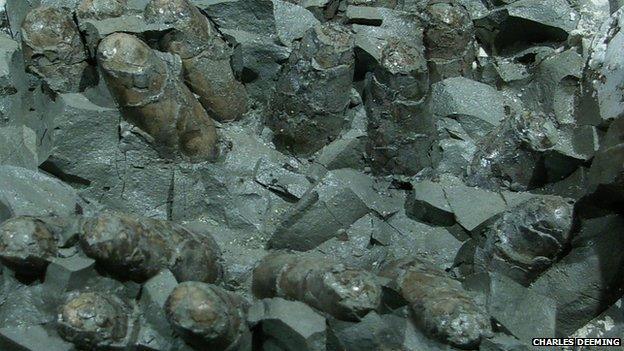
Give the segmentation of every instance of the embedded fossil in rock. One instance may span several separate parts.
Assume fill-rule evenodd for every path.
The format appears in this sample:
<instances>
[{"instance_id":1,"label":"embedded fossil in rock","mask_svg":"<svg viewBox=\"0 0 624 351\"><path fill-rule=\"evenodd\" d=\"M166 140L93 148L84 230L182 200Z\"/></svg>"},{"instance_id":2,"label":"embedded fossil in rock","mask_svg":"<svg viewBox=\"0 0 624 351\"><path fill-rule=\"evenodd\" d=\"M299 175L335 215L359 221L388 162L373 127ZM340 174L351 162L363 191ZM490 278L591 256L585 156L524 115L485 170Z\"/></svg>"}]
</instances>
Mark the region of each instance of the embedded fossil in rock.
<instances>
[{"instance_id":1,"label":"embedded fossil in rock","mask_svg":"<svg viewBox=\"0 0 624 351\"><path fill-rule=\"evenodd\" d=\"M115 33L102 40L98 48L98 60L109 88L120 107L125 118L145 131L155 139L156 147L162 150L165 157L174 157L179 151L195 162L215 159L218 154L217 137L214 123L193 95L178 77L180 63L175 57L162 55L153 50L138 38L127 34Z\"/></svg>"}]
</instances>

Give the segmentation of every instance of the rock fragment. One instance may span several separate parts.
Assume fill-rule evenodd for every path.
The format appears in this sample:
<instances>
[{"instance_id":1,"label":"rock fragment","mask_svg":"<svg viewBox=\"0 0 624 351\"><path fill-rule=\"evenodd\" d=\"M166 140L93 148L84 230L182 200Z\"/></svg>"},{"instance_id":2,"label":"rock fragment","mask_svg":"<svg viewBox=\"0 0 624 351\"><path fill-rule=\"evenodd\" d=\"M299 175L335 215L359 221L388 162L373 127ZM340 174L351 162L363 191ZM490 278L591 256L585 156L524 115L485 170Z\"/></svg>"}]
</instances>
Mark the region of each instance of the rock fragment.
<instances>
[{"instance_id":1,"label":"rock fragment","mask_svg":"<svg viewBox=\"0 0 624 351\"><path fill-rule=\"evenodd\" d=\"M300 251L307 251L336 236L339 230L346 229L357 220L369 213L376 213L381 216L387 216L399 209L395 207L394 200L378 193L374 186L373 179L363 174L347 169L342 169L329 172L318 182L305 193L294 208L287 212L275 230L268 244L270 248L283 249L290 249Z\"/></svg>"},{"instance_id":2,"label":"rock fragment","mask_svg":"<svg viewBox=\"0 0 624 351\"><path fill-rule=\"evenodd\" d=\"M429 350L436 350L444 349L436 347L436 341L428 339L417 332L407 318L393 314L378 314L373 311L364 317L361 322L356 323L333 320L329 321L329 329L330 335L328 345L330 350L358 350L363 351L386 350L410 350L422 348Z\"/></svg>"},{"instance_id":3,"label":"rock fragment","mask_svg":"<svg viewBox=\"0 0 624 351\"><path fill-rule=\"evenodd\" d=\"M423 181L413 184L413 190L410 191L405 206L407 215L412 218L436 225L445 226L452 226L455 222L455 217L446 197L443 186L438 183L430 181Z\"/></svg>"},{"instance_id":4,"label":"rock fragment","mask_svg":"<svg viewBox=\"0 0 624 351\"><path fill-rule=\"evenodd\" d=\"M99 20L107 18L112 18L121 16L125 11L127 4L127 0L83 0L78 6L76 10L76 16L80 19L94 19Z\"/></svg>"},{"instance_id":5,"label":"rock fragment","mask_svg":"<svg viewBox=\"0 0 624 351\"><path fill-rule=\"evenodd\" d=\"M73 20L69 11L52 7L42 6L31 11L26 17L22 25L22 38L24 54L28 70L42 78L52 90L59 92L75 92L82 91L93 82L94 73L87 62L87 55L77 27Z\"/></svg>"},{"instance_id":6,"label":"rock fragment","mask_svg":"<svg viewBox=\"0 0 624 351\"><path fill-rule=\"evenodd\" d=\"M79 348L90 350L105 350L123 343L128 336L131 322L129 309L122 300L113 295L107 295L97 292L85 292L72 294L68 297L66 303L61 307L58 317L58 329L61 336L66 340L74 344Z\"/></svg>"},{"instance_id":7,"label":"rock fragment","mask_svg":"<svg viewBox=\"0 0 624 351\"><path fill-rule=\"evenodd\" d=\"M317 151L330 142L336 139L346 124L345 112L350 102L353 75L354 71L353 38L348 29L334 23L328 23L311 28L303 38L298 49L293 51L277 82L277 90L271 101L271 111L265 123L274 131L274 141L279 150L289 150L297 154L308 155Z\"/></svg>"},{"instance_id":8,"label":"rock fragment","mask_svg":"<svg viewBox=\"0 0 624 351\"><path fill-rule=\"evenodd\" d=\"M98 60L110 91L118 103L125 118L152 136L155 141L154 147L167 158L175 158L180 152L195 162L214 160L218 153L216 132L214 123L193 95L178 78L181 63L170 56L155 52L145 43L133 36L127 34L117 33L109 36L102 41L98 48Z\"/></svg>"},{"instance_id":9,"label":"rock fragment","mask_svg":"<svg viewBox=\"0 0 624 351\"><path fill-rule=\"evenodd\" d=\"M54 117L53 131L48 134L52 136L54 147L50 156L40 167L47 172L72 185L81 196L91 199L97 199L100 204L121 211L146 217L167 218L167 208L161 205L167 202L171 193L172 165L167 163L151 146L149 135L123 121L121 114L116 108L100 106L83 94L60 94L56 102L60 110Z\"/></svg>"},{"instance_id":10,"label":"rock fragment","mask_svg":"<svg viewBox=\"0 0 624 351\"><path fill-rule=\"evenodd\" d=\"M601 314L585 325L577 330L571 337L586 338L615 338L620 337L624 331L624 315L623 307L624 301L621 299L617 301ZM600 348L596 347L596 351Z\"/></svg>"},{"instance_id":11,"label":"rock fragment","mask_svg":"<svg viewBox=\"0 0 624 351\"><path fill-rule=\"evenodd\" d=\"M575 28L579 20L579 15L566 1L558 0L539 1L535 0L520 0L492 10L488 15L475 21L476 32L481 41L486 43L494 53L502 53L506 50L511 50L525 47L532 44L553 42L558 43L564 42Z\"/></svg>"},{"instance_id":12,"label":"rock fragment","mask_svg":"<svg viewBox=\"0 0 624 351\"><path fill-rule=\"evenodd\" d=\"M39 166L37 147L37 135L33 130L25 126L8 126L6 127L0 127L0 143L3 147L0 153L0 163L24 168L34 170Z\"/></svg>"},{"instance_id":13,"label":"rock fragment","mask_svg":"<svg viewBox=\"0 0 624 351\"><path fill-rule=\"evenodd\" d=\"M22 119L27 109L23 103L23 97L26 90L26 81L25 66L22 53L20 49L20 44L8 35L0 32L0 126L22 122Z\"/></svg>"},{"instance_id":14,"label":"rock fragment","mask_svg":"<svg viewBox=\"0 0 624 351\"><path fill-rule=\"evenodd\" d=\"M0 348L15 351L34 351L38 350L59 351L73 351L73 345L59 338L56 332L47 326L37 325L15 325L13 326L0 329Z\"/></svg>"},{"instance_id":15,"label":"rock fragment","mask_svg":"<svg viewBox=\"0 0 624 351\"><path fill-rule=\"evenodd\" d=\"M584 325L620 298L624 290L621 278L624 257L622 253L624 244L618 230L612 229L624 227L624 221L620 215L609 215L581 221L580 230L573 240L570 253L554 264L552 268L543 273L531 286L531 290L539 294L552 298L556 306L556 334L561 337L570 335L576 330Z\"/></svg>"},{"instance_id":16,"label":"rock fragment","mask_svg":"<svg viewBox=\"0 0 624 351\"><path fill-rule=\"evenodd\" d=\"M47 268L46 273L45 286L49 291L60 294L80 289L87 285L88 280L97 276L95 269L95 260L76 255L71 257L54 259Z\"/></svg>"},{"instance_id":17,"label":"rock fragment","mask_svg":"<svg viewBox=\"0 0 624 351\"><path fill-rule=\"evenodd\" d=\"M500 334L490 339L484 339L480 346L480 351L530 351L528 344L523 343L511 336L503 334Z\"/></svg>"},{"instance_id":18,"label":"rock fragment","mask_svg":"<svg viewBox=\"0 0 624 351\"><path fill-rule=\"evenodd\" d=\"M288 1L277 0L273 0L276 30L282 44L289 47L293 46L294 41L302 38L309 29L314 27L320 23L318 19L316 19L312 13L303 7L292 3Z\"/></svg>"},{"instance_id":19,"label":"rock fragment","mask_svg":"<svg viewBox=\"0 0 624 351\"><path fill-rule=\"evenodd\" d=\"M614 207L619 206L616 204L624 202L624 118L619 118L611 124L601 146L594 159L588 174L588 178L589 186L588 193L606 202L603 205L613 204Z\"/></svg>"},{"instance_id":20,"label":"rock fragment","mask_svg":"<svg viewBox=\"0 0 624 351\"><path fill-rule=\"evenodd\" d=\"M474 348L478 346L482 338L490 336L491 332L490 320L483 306L467 291L462 288L461 283L448 277L445 272L434 267L423 259L403 259L392 262L381 272L381 276L391 279L390 287L402 296L411 309L413 319L417 326L429 336L459 348Z\"/></svg>"},{"instance_id":21,"label":"rock fragment","mask_svg":"<svg viewBox=\"0 0 624 351\"><path fill-rule=\"evenodd\" d=\"M488 85L462 77L453 77L433 84L429 106L430 112L437 118L447 117L456 120L471 138L478 140L500 125L505 118L505 100L502 94L492 87Z\"/></svg>"},{"instance_id":22,"label":"rock fragment","mask_svg":"<svg viewBox=\"0 0 624 351\"><path fill-rule=\"evenodd\" d=\"M245 322L246 307L244 301L238 296L214 285L198 282L186 282L178 285L171 293L167 299L165 306L167 318L177 333L190 345L199 350L217 349L222 350L250 350L250 334Z\"/></svg>"},{"instance_id":23,"label":"rock fragment","mask_svg":"<svg viewBox=\"0 0 624 351\"><path fill-rule=\"evenodd\" d=\"M235 77L230 64L232 54L232 50L219 34L210 21L189 0L151 0L145 8L145 18L148 23L155 22L172 25L175 29L167 33L161 40L160 45L163 50L179 55L182 60L185 81L191 90L199 96L199 100L212 117L220 121L227 121L239 119L247 110L247 94L243 85Z\"/></svg>"},{"instance_id":24,"label":"rock fragment","mask_svg":"<svg viewBox=\"0 0 624 351\"><path fill-rule=\"evenodd\" d=\"M506 330L523 342L529 344L535 336L535 330L539 330L544 337L554 337L557 326L557 315L556 302L549 298L525 287L502 275L494 273L490 274L481 274L468 278L465 284L469 289L486 293L487 306L488 314Z\"/></svg>"},{"instance_id":25,"label":"rock fragment","mask_svg":"<svg viewBox=\"0 0 624 351\"><path fill-rule=\"evenodd\" d=\"M276 253L268 256L261 261L254 271L252 288L255 296L261 298L281 297L301 301L307 304L342 320L357 320L379 306L381 295L381 288L375 277L370 273L360 270L350 269L314 255L298 255L283 253Z\"/></svg>"},{"instance_id":26,"label":"rock fragment","mask_svg":"<svg viewBox=\"0 0 624 351\"><path fill-rule=\"evenodd\" d=\"M181 226L165 221L130 216L105 213L97 217L86 219L80 234L80 245L87 255L100 263L108 270L137 281L143 281L155 275L163 268L169 268L180 282L191 280L209 282L214 282L221 278L220 254L215 242L210 237L200 237Z\"/></svg>"},{"instance_id":27,"label":"rock fragment","mask_svg":"<svg viewBox=\"0 0 624 351\"><path fill-rule=\"evenodd\" d=\"M326 350L326 321L324 317L302 302L296 301L291 301L280 298L261 299L250 307L248 321L251 326L261 328L262 336L274 340L275 346L288 351L302 350L309 351L317 351Z\"/></svg>"},{"instance_id":28,"label":"rock fragment","mask_svg":"<svg viewBox=\"0 0 624 351\"><path fill-rule=\"evenodd\" d=\"M57 216L73 215L87 209L85 204L71 187L60 181L43 173L33 171L19 167L7 166L0 166L0 203L4 205L5 210L13 216L25 215L40 216L58 215Z\"/></svg>"}]
</instances>

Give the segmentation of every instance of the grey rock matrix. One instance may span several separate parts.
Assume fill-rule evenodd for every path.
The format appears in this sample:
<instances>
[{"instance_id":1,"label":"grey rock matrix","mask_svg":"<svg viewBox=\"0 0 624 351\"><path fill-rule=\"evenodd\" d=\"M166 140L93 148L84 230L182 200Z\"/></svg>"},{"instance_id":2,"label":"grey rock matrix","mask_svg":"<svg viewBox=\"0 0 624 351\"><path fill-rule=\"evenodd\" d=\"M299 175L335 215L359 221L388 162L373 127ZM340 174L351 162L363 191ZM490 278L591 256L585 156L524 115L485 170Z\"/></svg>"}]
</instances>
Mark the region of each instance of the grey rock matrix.
<instances>
[{"instance_id":1,"label":"grey rock matrix","mask_svg":"<svg viewBox=\"0 0 624 351\"><path fill-rule=\"evenodd\" d=\"M0 351L505 351L534 350L532 338L624 337L624 0L0 0Z\"/></svg>"}]
</instances>

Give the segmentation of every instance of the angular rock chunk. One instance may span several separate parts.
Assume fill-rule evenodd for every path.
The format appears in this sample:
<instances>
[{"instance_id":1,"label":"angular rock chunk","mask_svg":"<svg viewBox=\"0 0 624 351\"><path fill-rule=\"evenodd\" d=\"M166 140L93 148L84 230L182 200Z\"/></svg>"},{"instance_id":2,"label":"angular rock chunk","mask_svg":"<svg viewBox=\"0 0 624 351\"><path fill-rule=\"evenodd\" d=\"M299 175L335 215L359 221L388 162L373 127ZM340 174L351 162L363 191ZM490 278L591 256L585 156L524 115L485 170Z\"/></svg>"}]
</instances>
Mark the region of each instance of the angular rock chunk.
<instances>
[{"instance_id":1,"label":"angular rock chunk","mask_svg":"<svg viewBox=\"0 0 624 351\"><path fill-rule=\"evenodd\" d=\"M176 332L190 345L199 350L208 350L215 349L227 351L242 350L250 350L251 336L245 322L246 306L242 298L230 292L216 286L199 282L186 282L178 285L171 293L167 299L165 306L166 316Z\"/></svg>"},{"instance_id":2,"label":"angular rock chunk","mask_svg":"<svg viewBox=\"0 0 624 351\"><path fill-rule=\"evenodd\" d=\"M58 331L64 339L83 349L94 350L105 350L112 346L123 344L125 339L129 336L130 318L130 309L121 299L113 295L107 295L97 292L84 292L69 295L65 304L61 307L58 317Z\"/></svg>"},{"instance_id":3,"label":"angular rock chunk","mask_svg":"<svg viewBox=\"0 0 624 351\"><path fill-rule=\"evenodd\" d=\"M457 222L465 229L471 232L477 232L485 225L496 215L504 211L507 207L507 202L499 193L476 187L467 186L462 183L457 183L449 182L444 185L444 192ZM479 206L475 206L478 202Z\"/></svg>"},{"instance_id":4,"label":"angular rock chunk","mask_svg":"<svg viewBox=\"0 0 624 351\"><path fill-rule=\"evenodd\" d=\"M593 193L604 202L616 204L624 202L624 117L618 119L611 124L601 147L597 153L592 163L588 176L589 187L588 193Z\"/></svg>"},{"instance_id":5,"label":"angular rock chunk","mask_svg":"<svg viewBox=\"0 0 624 351\"><path fill-rule=\"evenodd\" d=\"M472 294L462 288L461 283L448 277L445 272L438 269L422 259L402 259L391 263L381 272L381 276L391 279L390 288L399 293L411 309L413 319L417 326L429 336L459 348L474 348L478 346L482 338L490 336L491 332L490 321L484 307L475 298Z\"/></svg>"},{"instance_id":6,"label":"angular rock chunk","mask_svg":"<svg viewBox=\"0 0 624 351\"><path fill-rule=\"evenodd\" d=\"M426 49L426 56L430 63L430 77L432 81L436 81L451 77L462 76L471 76L472 65L476 58L476 46L473 23L467 10L460 3L453 0L436 0L428 3L425 9L424 16L425 29L424 34L424 42Z\"/></svg>"},{"instance_id":7,"label":"angular rock chunk","mask_svg":"<svg viewBox=\"0 0 624 351\"><path fill-rule=\"evenodd\" d=\"M22 217L15 217L4 222L0 227L0 258L2 263L10 267L20 273L28 275L37 275L41 273L45 270L49 263L58 253L58 249L57 245L58 239L53 230L48 227L45 222L34 217L20 216Z\"/></svg>"},{"instance_id":8,"label":"angular rock chunk","mask_svg":"<svg viewBox=\"0 0 624 351\"><path fill-rule=\"evenodd\" d=\"M576 331L571 337L584 338L617 338L624 334L624 300L620 299L605 311L588 323Z\"/></svg>"},{"instance_id":9,"label":"angular rock chunk","mask_svg":"<svg viewBox=\"0 0 624 351\"><path fill-rule=\"evenodd\" d=\"M301 301L307 304L342 320L357 320L378 307L380 303L381 293L381 288L376 278L370 273L360 270L350 269L317 255L298 255L283 253L276 253L265 257L254 270L252 290L256 297L261 298L281 297Z\"/></svg>"},{"instance_id":10,"label":"angular rock chunk","mask_svg":"<svg viewBox=\"0 0 624 351\"><path fill-rule=\"evenodd\" d=\"M387 216L396 210L391 199L386 199L374 189L373 179L361 173L346 169L328 172L322 179L305 193L295 207L287 213L282 221L277 227L268 244L271 248L283 249L285 248L300 251L307 251L336 236L339 229L346 229L360 218L369 213L374 212L382 216Z\"/></svg>"},{"instance_id":11,"label":"angular rock chunk","mask_svg":"<svg viewBox=\"0 0 624 351\"><path fill-rule=\"evenodd\" d=\"M127 6L127 0L83 0L78 6L76 10L76 16L80 19L94 19L98 20L117 17L121 16L124 12Z\"/></svg>"},{"instance_id":12,"label":"angular rock chunk","mask_svg":"<svg viewBox=\"0 0 624 351\"><path fill-rule=\"evenodd\" d=\"M34 351L38 350L59 351L70 351L74 350L73 345L62 340L56 333L45 326L39 325L17 325L0 329L0 348L13 351Z\"/></svg>"},{"instance_id":13,"label":"angular rock chunk","mask_svg":"<svg viewBox=\"0 0 624 351\"><path fill-rule=\"evenodd\" d=\"M26 113L27 109L22 99L26 90L26 77L23 57L19 43L11 38L10 36L0 32L0 126L7 124L18 124Z\"/></svg>"},{"instance_id":14,"label":"angular rock chunk","mask_svg":"<svg viewBox=\"0 0 624 351\"><path fill-rule=\"evenodd\" d=\"M537 329L545 337L555 337L557 313L557 302L547 297L520 285L509 278L498 274L480 274L470 277L465 284L469 289L480 291L486 294L488 313L500 324L513 335L525 343L530 343Z\"/></svg>"},{"instance_id":15,"label":"angular rock chunk","mask_svg":"<svg viewBox=\"0 0 624 351\"><path fill-rule=\"evenodd\" d=\"M528 344L524 344L515 338L504 334L500 334L490 339L484 339L480 346L480 351L530 351Z\"/></svg>"},{"instance_id":16,"label":"angular rock chunk","mask_svg":"<svg viewBox=\"0 0 624 351\"><path fill-rule=\"evenodd\" d=\"M455 222L455 217L449 204L442 185L431 181L424 181L412 184L413 188L409 194L405 205L406 213L409 217L436 225L445 226L452 226Z\"/></svg>"},{"instance_id":17,"label":"angular rock chunk","mask_svg":"<svg viewBox=\"0 0 624 351\"><path fill-rule=\"evenodd\" d=\"M369 140L367 151L371 160L374 172L381 174L391 172L408 175L412 175L431 164L430 150L435 136L435 127L432 118L425 112L424 99L428 91L429 83L426 61L423 55L423 47L417 43L409 42L405 40L391 40L383 48L380 64L367 79L365 97L366 107L369 118L368 129Z\"/></svg>"},{"instance_id":18,"label":"angular rock chunk","mask_svg":"<svg viewBox=\"0 0 624 351\"><path fill-rule=\"evenodd\" d=\"M56 179L41 173L18 167L8 166L0 166L0 201L8 212L13 216L26 215L41 216L56 215L60 216L71 215L82 212L86 205L71 187Z\"/></svg>"},{"instance_id":19,"label":"angular rock chunk","mask_svg":"<svg viewBox=\"0 0 624 351\"><path fill-rule=\"evenodd\" d=\"M388 225L395 229L387 247L389 253L388 258L378 264L389 261L389 257L395 260L407 257L426 257L436 267L441 270L449 269L453 266L454 262L462 243L459 239L446 228L433 226L410 219L404 212L400 212L388 219Z\"/></svg>"},{"instance_id":20,"label":"angular rock chunk","mask_svg":"<svg viewBox=\"0 0 624 351\"><path fill-rule=\"evenodd\" d=\"M280 349L291 351L301 350L308 351L317 351L326 350L326 321L324 317L302 302L285 300L281 298L261 299L250 307L248 319L249 324L253 327L260 326L263 336L271 338Z\"/></svg>"},{"instance_id":21,"label":"angular rock chunk","mask_svg":"<svg viewBox=\"0 0 624 351\"><path fill-rule=\"evenodd\" d=\"M301 39L309 29L314 27L320 23L318 19L316 19L312 13L303 7L292 4L289 1L273 0L276 30L282 44L289 47L293 46L293 42L298 39Z\"/></svg>"},{"instance_id":22,"label":"angular rock chunk","mask_svg":"<svg viewBox=\"0 0 624 351\"><path fill-rule=\"evenodd\" d=\"M494 9L485 18L475 20L476 32L481 41L487 44L494 53L498 53L508 49L525 46L537 43L552 42L564 42L572 30L576 28L579 18L578 14L566 0L519 0L507 5Z\"/></svg>"},{"instance_id":23,"label":"angular rock chunk","mask_svg":"<svg viewBox=\"0 0 624 351\"><path fill-rule=\"evenodd\" d=\"M569 254L544 273L532 284L531 289L537 293L550 297L556 302L557 328L557 336L568 336L591 320L620 298L624 290L624 283L621 278L624 265L624 242L621 237L621 231L616 228L624 228L624 221L620 215L610 215L586 220L580 224L580 231L572 241L572 248Z\"/></svg>"},{"instance_id":24,"label":"angular rock chunk","mask_svg":"<svg viewBox=\"0 0 624 351\"><path fill-rule=\"evenodd\" d=\"M2 147L0 150L0 163L35 170L39 165L37 149L37 135L33 130L25 126L14 127L14 126L0 127L0 144Z\"/></svg>"},{"instance_id":25,"label":"angular rock chunk","mask_svg":"<svg viewBox=\"0 0 624 351\"><path fill-rule=\"evenodd\" d=\"M545 152L551 149L557 142L558 138L557 123L550 116L534 112L524 112L510 116L497 128L484 137L478 145L478 149L467 172L469 184L492 189L506 188L515 191L523 191L542 186L547 181L546 172L543 161Z\"/></svg>"},{"instance_id":26,"label":"angular rock chunk","mask_svg":"<svg viewBox=\"0 0 624 351\"><path fill-rule=\"evenodd\" d=\"M201 105L179 79L180 62L169 56L155 52L146 44L132 35L117 33L109 36L102 41L98 48L98 60L109 89L121 108L122 113L126 119L146 132L155 139L155 147L167 158L175 157L179 152L190 158L192 162L197 162L215 159L218 153L216 132L213 120L208 116Z\"/></svg>"},{"instance_id":27,"label":"angular rock chunk","mask_svg":"<svg viewBox=\"0 0 624 351\"><path fill-rule=\"evenodd\" d=\"M448 117L456 120L471 138L478 140L497 127L501 124L505 117L505 101L502 94L495 89L488 85L462 77L448 78L432 85L432 89L429 108L432 113L438 118Z\"/></svg>"},{"instance_id":28,"label":"angular rock chunk","mask_svg":"<svg viewBox=\"0 0 624 351\"><path fill-rule=\"evenodd\" d=\"M622 91L621 83L624 76L623 54L624 34L622 30L624 26L624 11L619 11L612 16L610 20L605 21L595 36L591 45L590 59L585 74L584 87L587 91L588 98L592 101L591 110L580 110L578 116L583 122L595 125L607 124L611 121L624 116L624 102L620 99Z\"/></svg>"},{"instance_id":29,"label":"angular rock chunk","mask_svg":"<svg viewBox=\"0 0 624 351\"><path fill-rule=\"evenodd\" d=\"M399 246L402 244L396 243L393 239L400 234L387 223L372 214L368 214L358 220L342 233L318 246L314 251L328 256L350 268L356 268L364 270L375 271L381 263L386 260L390 250L388 246Z\"/></svg>"},{"instance_id":30,"label":"angular rock chunk","mask_svg":"<svg viewBox=\"0 0 624 351\"><path fill-rule=\"evenodd\" d=\"M124 212L155 218L167 218L167 207L161 205L167 202L171 193L172 165L161 159L156 151L150 146L149 137L138 128L122 121L121 113L117 109L99 106L82 94L61 94L56 100L61 109L54 117L54 127L51 133L54 144L50 157L42 164L41 168L68 183L72 184L80 195L90 199L98 199L99 204Z\"/></svg>"},{"instance_id":31,"label":"angular rock chunk","mask_svg":"<svg viewBox=\"0 0 624 351\"><path fill-rule=\"evenodd\" d=\"M254 179L255 181L265 187L277 193L283 194L284 196L293 197L300 200L302 197L311 186L310 182L304 175L293 172L284 167L276 167L267 163L265 159L261 159L257 161Z\"/></svg>"},{"instance_id":32,"label":"angular rock chunk","mask_svg":"<svg viewBox=\"0 0 624 351\"><path fill-rule=\"evenodd\" d=\"M87 57L86 51L82 43L79 31L69 11L52 7L42 6L31 11L26 17L22 25L22 38L24 54L28 70L42 78L52 90L59 92L77 92L85 89L94 79L92 69L86 61Z\"/></svg>"},{"instance_id":33,"label":"angular rock chunk","mask_svg":"<svg viewBox=\"0 0 624 351\"><path fill-rule=\"evenodd\" d=\"M230 64L232 54L232 50L220 36L210 21L189 0L151 0L145 8L145 18L148 23L155 22L172 25L175 29L167 33L161 40L160 45L163 50L181 56L185 82L193 92L197 94L201 103L211 116L220 121L227 121L239 119L247 110L247 94L243 85L235 77Z\"/></svg>"},{"instance_id":34,"label":"angular rock chunk","mask_svg":"<svg viewBox=\"0 0 624 351\"><path fill-rule=\"evenodd\" d=\"M365 351L388 350L412 350L425 349L438 351L449 347L438 347L443 346L419 333L414 327L410 321L403 317L392 314L384 314L380 315L373 311L364 317L360 322L356 323L333 320L329 321L329 327L330 335L328 345L328 349L333 350L352 350Z\"/></svg>"},{"instance_id":35,"label":"angular rock chunk","mask_svg":"<svg viewBox=\"0 0 624 351\"><path fill-rule=\"evenodd\" d=\"M80 245L86 254L97 261L110 271L137 281L145 280L155 275L163 268L169 268L179 281L193 280L207 282L214 282L221 278L222 270L219 260L220 256L219 250L212 238L199 236L178 225L165 221L119 214L101 214L100 216L86 219L80 234Z\"/></svg>"},{"instance_id":36,"label":"angular rock chunk","mask_svg":"<svg viewBox=\"0 0 624 351\"><path fill-rule=\"evenodd\" d=\"M46 289L52 293L59 294L64 294L71 291L77 290L86 286L89 280L97 276L95 269L95 260L77 255L65 258L57 258L52 260L51 264L47 267L45 280L44 284Z\"/></svg>"},{"instance_id":37,"label":"angular rock chunk","mask_svg":"<svg viewBox=\"0 0 624 351\"><path fill-rule=\"evenodd\" d=\"M494 223L485 232L486 239L482 253L486 270L499 272L511 278L522 285L527 285L559 259L570 244L573 221L573 206L570 200L554 196L546 196L542 197L536 197L509 209Z\"/></svg>"},{"instance_id":38,"label":"angular rock chunk","mask_svg":"<svg viewBox=\"0 0 624 351\"><path fill-rule=\"evenodd\" d=\"M298 154L308 155L317 151L330 142L336 139L345 126L346 122L345 114L351 99L352 80L354 72L353 37L349 30L335 23L329 23L317 26L306 33L297 50L293 51L277 82L277 90L270 103L271 109L266 122L274 133L274 141L279 150L290 150Z\"/></svg>"}]
</instances>

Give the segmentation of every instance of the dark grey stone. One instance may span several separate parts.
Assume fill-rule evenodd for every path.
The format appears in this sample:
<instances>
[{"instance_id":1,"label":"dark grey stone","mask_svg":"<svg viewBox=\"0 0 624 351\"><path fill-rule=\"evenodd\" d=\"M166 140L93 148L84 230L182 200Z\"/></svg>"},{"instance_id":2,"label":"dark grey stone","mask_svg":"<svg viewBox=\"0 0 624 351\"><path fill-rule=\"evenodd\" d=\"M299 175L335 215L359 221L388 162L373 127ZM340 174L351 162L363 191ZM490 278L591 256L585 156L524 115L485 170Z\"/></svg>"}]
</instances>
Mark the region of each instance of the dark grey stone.
<instances>
[{"instance_id":1,"label":"dark grey stone","mask_svg":"<svg viewBox=\"0 0 624 351\"><path fill-rule=\"evenodd\" d=\"M369 213L376 213L382 216L387 216L397 211L396 201L379 193L375 188L373 178L358 172L348 169L329 171L326 176L311 188L307 192L290 212L286 214L285 218L277 228L269 242L269 246L273 248L287 248L300 251L309 250L334 237L340 229L346 229L358 219Z\"/></svg>"},{"instance_id":2,"label":"dark grey stone","mask_svg":"<svg viewBox=\"0 0 624 351\"><path fill-rule=\"evenodd\" d=\"M503 95L494 88L488 85L462 77L450 78L434 84L432 88L430 107L431 111L437 118L448 117L452 118L458 121L466 132L473 138L478 140L499 125L505 117L505 99Z\"/></svg>"},{"instance_id":3,"label":"dark grey stone","mask_svg":"<svg viewBox=\"0 0 624 351\"><path fill-rule=\"evenodd\" d=\"M504 120L499 127L492 131L478 143L478 149L467 171L469 184L492 189L504 188L514 191L524 191L543 186L548 181L546 169L544 165L545 152L552 149L557 143L559 138L558 124L554 117L547 115L542 112L527 111L513 113Z\"/></svg>"},{"instance_id":4,"label":"dark grey stone","mask_svg":"<svg viewBox=\"0 0 624 351\"><path fill-rule=\"evenodd\" d=\"M521 342L517 339L511 336L503 334L499 334L494 337L490 339L484 339L480 346L480 351L527 351L531 350L527 344Z\"/></svg>"},{"instance_id":5,"label":"dark grey stone","mask_svg":"<svg viewBox=\"0 0 624 351\"><path fill-rule=\"evenodd\" d=\"M492 10L486 17L475 21L476 32L481 41L487 43L495 53L503 52L506 50L542 42L564 42L568 37L571 31L575 29L579 19L579 15L566 1L558 0L539 1L533 0L520 0ZM522 32L516 29L522 27Z\"/></svg>"},{"instance_id":6,"label":"dark grey stone","mask_svg":"<svg viewBox=\"0 0 624 351\"><path fill-rule=\"evenodd\" d=\"M573 240L571 252L534 282L531 287L532 291L549 297L556 302L557 319L556 332L557 336L568 336L588 322L622 296L623 289L621 277L624 258L622 248L624 244L616 228L621 228L624 224L623 219L615 214L583 221L580 226L580 231Z\"/></svg>"},{"instance_id":7,"label":"dark grey stone","mask_svg":"<svg viewBox=\"0 0 624 351\"><path fill-rule=\"evenodd\" d=\"M57 215L61 216L66 215L72 215L87 207L85 203L79 198L74 189L57 179L51 177L43 173L29 170L23 168L10 166L0 166L0 200L10 211L13 215L31 215L36 216Z\"/></svg>"},{"instance_id":8,"label":"dark grey stone","mask_svg":"<svg viewBox=\"0 0 624 351\"><path fill-rule=\"evenodd\" d=\"M0 126L23 123L22 116L27 110L21 101L27 87L26 86L27 81L25 71L25 66L23 61L19 43L6 34L0 32Z\"/></svg>"},{"instance_id":9,"label":"dark grey stone","mask_svg":"<svg viewBox=\"0 0 624 351\"><path fill-rule=\"evenodd\" d=\"M0 329L0 347L6 350L17 351L34 351L38 350L63 351L70 351L74 350L73 345L62 340L53 330L49 330L45 326L37 325L26 326L24 325L17 325L15 326L7 327Z\"/></svg>"},{"instance_id":10,"label":"dark grey stone","mask_svg":"<svg viewBox=\"0 0 624 351\"><path fill-rule=\"evenodd\" d=\"M90 279L94 278L98 275L95 270L95 260L77 255L69 257L53 259L47 267L45 281L45 289L50 292L61 296L68 292L81 289L85 287Z\"/></svg>"},{"instance_id":11,"label":"dark grey stone","mask_svg":"<svg viewBox=\"0 0 624 351\"><path fill-rule=\"evenodd\" d=\"M529 289L502 275L492 273L488 274L479 274L468 278L463 286L485 293L487 298L487 310L491 317L505 329L525 343L530 343L538 330L540 337L556 337L556 333L558 313L555 300Z\"/></svg>"},{"instance_id":12,"label":"dark grey stone","mask_svg":"<svg viewBox=\"0 0 624 351\"><path fill-rule=\"evenodd\" d=\"M405 205L406 213L410 218L435 225L442 226L452 226L455 222L455 217L445 194L443 186L439 183L435 183L431 181L426 180L421 182L412 183L413 188L410 192Z\"/></svg>"},{"instance_id":13,"label":"dark grey stone","mask_svg":"<svg viewBox=\"0 0 624 351\"><path fill-rule=\"evenodd\" d=\"M262 329L262 334L274 339L276 344L284 350L289 351L303 350L308 351L315 351L326 350L326 323L324 317L302 302L285 300L281 298L261 299L249 308L248 323L252 326L258 326Z\"/></svg>"},{"instance_id":14,"label":"dark grey stone","mask_svg":"<svg viewBox=\"0 0 624 351\"><path fill-rule=\"evenodd\" d=\"M468 11L462 4L454 0L429 2L425 7L423 13L425 27L424 32L424 42L426 49L426 56L429 62L430 80L433 82L452 77L472 77L474 73L473 63L475 62L477 50L474 27Z\"/></svg>"}]
</instances>

